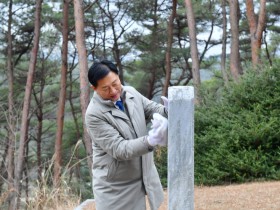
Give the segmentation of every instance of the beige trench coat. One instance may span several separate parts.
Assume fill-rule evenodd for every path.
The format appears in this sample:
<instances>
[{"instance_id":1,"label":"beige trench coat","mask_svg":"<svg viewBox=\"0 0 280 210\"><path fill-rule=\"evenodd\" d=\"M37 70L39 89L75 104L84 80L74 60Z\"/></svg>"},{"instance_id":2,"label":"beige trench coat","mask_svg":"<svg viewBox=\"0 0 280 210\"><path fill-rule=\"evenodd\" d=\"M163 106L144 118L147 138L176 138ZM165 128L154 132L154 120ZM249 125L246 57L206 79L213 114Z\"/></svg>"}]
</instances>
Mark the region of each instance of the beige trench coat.
<instances>
[{"instance_id":1,"label":"beige trench coat","mask_svg":"<svg viewBox=\"0 0 280 210\"><path fill-rule=\"evenodd\" d=\"M153 158L153 153L147 141L147 135L146 120L151 119L153 113L157 112L167 117L164 106L151 101L144 97L132 87L123 86L122 97L125 101L126 113L119 110L115 107L112 101L104 101L96 92L94 95L87 109L86 116L86 123L87 129L92 140L93 150L93 191L96 203L96 210L146 210L145 197L146 193L152 210L157 210L164 199L163 192L158 173L155 166Z\"/></svg>"}]
</instances>

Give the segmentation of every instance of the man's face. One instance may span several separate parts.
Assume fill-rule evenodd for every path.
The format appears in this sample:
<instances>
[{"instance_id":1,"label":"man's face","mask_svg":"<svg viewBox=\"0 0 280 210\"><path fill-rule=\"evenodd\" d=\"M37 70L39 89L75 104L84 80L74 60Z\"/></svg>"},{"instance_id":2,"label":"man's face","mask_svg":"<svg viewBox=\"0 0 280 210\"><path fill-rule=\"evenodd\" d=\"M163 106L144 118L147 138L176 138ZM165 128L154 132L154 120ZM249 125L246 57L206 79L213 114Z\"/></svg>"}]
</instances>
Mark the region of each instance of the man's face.
<instances>
[{"instance_id":1,"label":"man's face","mask_svg":"<svg viewBox=\"0 0 280 210\"><path fill-rule=\"evenodd\" d=\"M120 98L122 86L118 75L115 73L111 71L102 79L98 80L97 85L97 87L92 86L93 90L95 91L105 100L117 101Z\"/></svg>"}]
</instances>

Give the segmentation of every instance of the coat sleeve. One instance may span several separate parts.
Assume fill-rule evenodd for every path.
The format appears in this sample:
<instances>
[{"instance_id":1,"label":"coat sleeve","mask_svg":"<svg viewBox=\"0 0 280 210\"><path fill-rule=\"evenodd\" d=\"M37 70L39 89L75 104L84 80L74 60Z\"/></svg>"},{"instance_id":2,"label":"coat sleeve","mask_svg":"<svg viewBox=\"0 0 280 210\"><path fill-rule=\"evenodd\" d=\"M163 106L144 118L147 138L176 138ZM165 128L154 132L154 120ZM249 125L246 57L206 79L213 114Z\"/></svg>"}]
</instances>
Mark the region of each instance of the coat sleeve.
<instances>
[{"instance_id":1,"label":"coat sleeve","mask_svg":"<svg viewBox=\"0 0 280 210\"><path fill-rule=\"evenodd\" d=\"M115 128L105 119L94 116L88 116L86 120L87 128L89 134L94 144L96 144L105 152L114 158L118 160L129 160L147 153L150 152L150 147L147 141L147 136L140 137L135 139L127 140L122 137L117 129Z\"/></svg>"},{"instance_id":2,"label":"coat sleeve","mask_svg":"<svg viewBox=\"0 0 280 210\"><path fill-rule=\"evenodd\" d=\"M168 115L167 111L163 105L150 100L142 95L138 92L138 97L142 98L141 99L141 103L142 102L145 114L145 116L146 120L151 119L152 119L152 115L155 113L158 113L163 116L167 118L168 116Z\"/></svg>"}]
</instances>

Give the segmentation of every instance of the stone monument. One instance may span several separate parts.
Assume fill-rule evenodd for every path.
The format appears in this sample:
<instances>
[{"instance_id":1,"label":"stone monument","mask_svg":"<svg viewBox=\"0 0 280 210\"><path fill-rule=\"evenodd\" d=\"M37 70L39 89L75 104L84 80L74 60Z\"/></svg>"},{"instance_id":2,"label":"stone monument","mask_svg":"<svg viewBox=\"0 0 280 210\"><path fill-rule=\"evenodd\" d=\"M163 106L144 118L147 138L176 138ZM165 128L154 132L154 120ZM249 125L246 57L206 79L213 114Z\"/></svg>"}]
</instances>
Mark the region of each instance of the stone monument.
<instances>
[{"instance_id":1,"label":"stone monument","mask_svg":"<svg viewBox=\"0 0 280 210\"><path fill-rule=\"evenodd\" d=\"M168 121L169 125L168 132L168 210L194 210L194 88L191 86L176 86L168 88L168 94L169 103L168 110Z\"/></svg>"}]
</instances>

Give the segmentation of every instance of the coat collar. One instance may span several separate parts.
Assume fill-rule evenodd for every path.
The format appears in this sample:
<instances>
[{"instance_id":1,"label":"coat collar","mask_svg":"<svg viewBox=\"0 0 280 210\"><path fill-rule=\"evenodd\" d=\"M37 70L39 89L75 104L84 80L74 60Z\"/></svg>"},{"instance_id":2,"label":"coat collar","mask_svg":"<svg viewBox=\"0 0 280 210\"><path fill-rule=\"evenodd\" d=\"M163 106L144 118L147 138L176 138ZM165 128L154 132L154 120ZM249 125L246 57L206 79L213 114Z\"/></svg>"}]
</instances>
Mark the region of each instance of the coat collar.
<instances>
[{"instance_id":1,"label":"coat collar","mask_svg":"<svg viewBox=\"0 0 280 210\"><path fill-rule=\"evenodd\" d=\"M123 100L126 105L127 110L128 108L128 112L130 116L133 116L135 108L135 104L134 97L131 93L125 90L124 90L122 95L124 96L122 98Z\"/></svg>"},{"instance_id":2,"label":"coat collar","mask_svg":"<svg viewBox=\"0 0 280 210\"><path fill-rule=\"evenodd\" d=\"M113 101L109 100L105 100L95 92L93 97L97 102L100 106L100 109L102 113L111 112L113 116L119 117L124 119L129 120L128 115L123 112L115 108L115 105ZM134 97L130 92L126 91L126 87L124 86L122 86L122 92L121 97L124 104L126 104L126 108L128 109L129 116L133 116L134 110L135 110L135 106Z\"/></svg>"}]
</instances>

